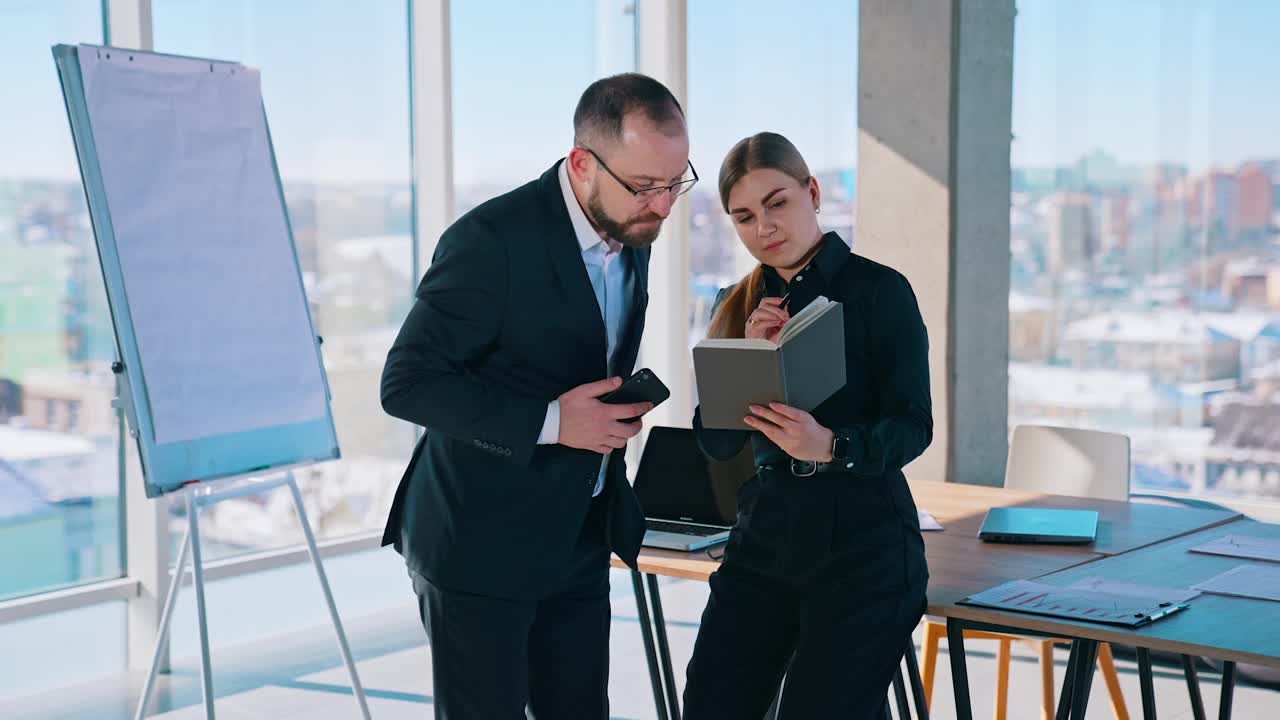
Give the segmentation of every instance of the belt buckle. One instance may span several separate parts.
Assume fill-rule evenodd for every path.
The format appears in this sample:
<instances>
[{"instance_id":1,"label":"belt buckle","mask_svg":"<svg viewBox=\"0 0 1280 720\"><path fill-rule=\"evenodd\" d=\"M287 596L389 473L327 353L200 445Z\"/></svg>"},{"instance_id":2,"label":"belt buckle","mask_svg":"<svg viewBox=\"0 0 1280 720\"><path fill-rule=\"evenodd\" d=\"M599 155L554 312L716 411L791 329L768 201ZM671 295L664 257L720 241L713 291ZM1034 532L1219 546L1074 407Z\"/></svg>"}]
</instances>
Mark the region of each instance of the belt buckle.
<instances>
[{"instance_id":1,"label":"belt buckle","mask_svg":"<svg viewBox=\"0 0 1280 720\"><path fill-rule=\"evenodd\" d=\"M791 474L796 477L809 477L817 473L818 463L814 461L805 461L792 459L790 463Z\"/></svg>"}]
</instances>

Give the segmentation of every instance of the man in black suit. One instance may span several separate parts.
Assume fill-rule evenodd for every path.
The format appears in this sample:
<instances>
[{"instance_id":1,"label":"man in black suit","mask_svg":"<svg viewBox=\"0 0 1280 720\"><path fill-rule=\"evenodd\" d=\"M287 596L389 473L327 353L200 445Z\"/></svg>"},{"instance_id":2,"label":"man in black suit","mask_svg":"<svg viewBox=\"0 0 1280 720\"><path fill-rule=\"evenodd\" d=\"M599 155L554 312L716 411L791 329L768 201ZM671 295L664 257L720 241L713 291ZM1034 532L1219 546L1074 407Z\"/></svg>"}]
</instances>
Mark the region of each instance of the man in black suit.
<instances>
[{"instance_id":1,"label":"man in black suit","mask_svg":"<svg viewBox=\"0 0 1280 720\"><path fill-rule=\"evenodd\" d=\"M436 718L499 720L525 718L526 705L536 718L606 719L610 616L608 570L610 549L634 567L644 531L644 517L626 476L622 450L641 425L622 421L645 414L650 404L610 405L599 400L632 372L644 323L650 248L675 201L697 179L688 160L688 136L681 107L664 85L640 74L624 74L597 81L584 91L574 115L574 149L537 180L475 208L445 231L383 370L381 397L385 412L426 428L397 491L383 539L405 557L433 654Z\"/></svg>"}]
</instances>

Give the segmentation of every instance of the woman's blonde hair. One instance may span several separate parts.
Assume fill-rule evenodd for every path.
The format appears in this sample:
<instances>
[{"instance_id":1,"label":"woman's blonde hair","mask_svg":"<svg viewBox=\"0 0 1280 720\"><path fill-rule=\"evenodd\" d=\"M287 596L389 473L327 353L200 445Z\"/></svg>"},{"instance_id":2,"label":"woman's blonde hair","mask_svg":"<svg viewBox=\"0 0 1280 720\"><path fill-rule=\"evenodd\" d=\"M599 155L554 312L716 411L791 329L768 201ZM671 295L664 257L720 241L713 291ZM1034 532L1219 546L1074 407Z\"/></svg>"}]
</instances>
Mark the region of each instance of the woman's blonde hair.
<instances>
[{"instance_id":1,"label":"woman's blonde hair","mask_svg":"<svg viewBox=\"0 0 1280 720\"><path fill-rule=\"evenodd\" d=\"M797 148L782 135L771 132L762 132L739 141L729 152L719 170L718 187L723 209L728 213L730 192L740 179L752 171L759 169L773 169L788 175L802 185L808 185L812 177L808 167ZM746 319L757 306L765 294L763 265L758 265L750 273L734 285L714 315L708 329L708 337L723 338L740 338L745 336Z\"/></svg>"}]
</instances>

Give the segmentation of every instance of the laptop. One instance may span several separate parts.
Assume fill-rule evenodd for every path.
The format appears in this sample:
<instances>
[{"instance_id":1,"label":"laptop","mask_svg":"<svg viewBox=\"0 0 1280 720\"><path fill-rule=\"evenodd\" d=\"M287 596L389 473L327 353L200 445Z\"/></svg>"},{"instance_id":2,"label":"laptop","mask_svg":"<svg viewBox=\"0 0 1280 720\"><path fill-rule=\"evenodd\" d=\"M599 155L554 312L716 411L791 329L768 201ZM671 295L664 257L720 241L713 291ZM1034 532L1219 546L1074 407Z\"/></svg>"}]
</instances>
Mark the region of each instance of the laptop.
<instances>
[{"instance_id":1,"label":"laptop","mask_svg":"<svg viewBox=\"0 0 1280 720\"><path fill-rule=\"evenodd\" d=\"M1096 536L1098 520L1098 512L1088 510L1072 510L1026 507L1005 507L989 509L978 534L979 539L990 542L1066 544L1084 544L1093 542Z\"/></svg>"},{"instance_id":2,"label":"laptop","mask_svg":"<svg viewBox=\"0 0 1280 720\"><path fill-rule=\"evenodd\" d=\"M753 452L749 442L738 456L728 462L717 462L709 459L701 452L692 429L656 426L651 429L637 470L634 489L646 516L647 531L643 542L644 546L685 551L699 550L727 540L730 528L736 519L736 500L738 488L755 473Z\"/></svg>"}]
</instances>

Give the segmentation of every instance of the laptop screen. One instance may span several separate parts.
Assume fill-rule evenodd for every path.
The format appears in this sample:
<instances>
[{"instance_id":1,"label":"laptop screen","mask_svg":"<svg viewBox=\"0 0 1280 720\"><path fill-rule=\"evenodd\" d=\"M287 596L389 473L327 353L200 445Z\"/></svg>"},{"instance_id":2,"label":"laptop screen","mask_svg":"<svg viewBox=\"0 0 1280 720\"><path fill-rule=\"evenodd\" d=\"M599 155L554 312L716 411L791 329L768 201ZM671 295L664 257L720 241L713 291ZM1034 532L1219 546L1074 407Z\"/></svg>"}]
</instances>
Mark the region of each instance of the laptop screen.
<instances>
[{"instance_id":1,"label":"laptop screen","mask_svg":"<svg viewBox=\"0 0 1280 720\"><path fill-rule=\"evenodd\" d=\"M738 489L755 471L751 445L747 442L742 453L729 462L716 462L705 457L698 445L692 429L660 427L651 428L637 472L634 488L647 518L727 526L732 525L736 517L736 499Z\"/></svg>"}]
</instances>

